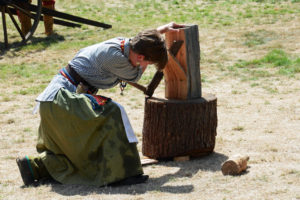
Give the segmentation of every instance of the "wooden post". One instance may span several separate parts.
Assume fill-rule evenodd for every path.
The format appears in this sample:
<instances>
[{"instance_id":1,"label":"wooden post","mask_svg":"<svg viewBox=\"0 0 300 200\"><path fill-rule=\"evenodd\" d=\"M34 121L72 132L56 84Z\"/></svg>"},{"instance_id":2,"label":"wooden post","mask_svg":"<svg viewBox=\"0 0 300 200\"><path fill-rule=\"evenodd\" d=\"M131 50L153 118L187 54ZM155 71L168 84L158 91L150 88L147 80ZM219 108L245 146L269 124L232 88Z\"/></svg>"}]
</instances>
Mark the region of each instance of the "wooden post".
<instances>
[{"instance_id":1,"label":"wooden post","mask_svg":"<svg viewBox=\"0 0 300 200\"><path fill-rule=\"evenodd\" d=\"M45 15L44 13L43 18L45 30L45 34L48 36L52 34L53 32L53 27L54 21L53 16L49 15ZM42 0L42 4L43 8L47 8L53 10L55 10L55 0Z\"/></svg>"},{"instance_id":2,"label":"wooden post","mask_svg":"<svg viewBox=\"0 0 300 200\"><path fill-rule=\"evenodd\" d=\"M192 25L179 29L179 32L170 32L166 33L166 44L169 51L169 60L163 71L165 80L165 98L146 98L145 105L143 132L143 146L142 150L144 155L153 158L166 158L182 156L198 156L205 155L212 152L214 148L217 124L217 100L215 96L210 94L206 94L202 96L201 87L200 64L200 49L198 35L198 25ZM177 44L182 44L179 49Z\"/></svg>"},{"instance_id":3,"label":"wooden post","mask_svg":"<svg viewBox=\"0 0 300 200\"><path fill-rule=\"evenodd\" d=\"M166 98L171 99L193 99L201 97L201 87L200 64L200 49L199 42L198 25L191 25L193 26L188 26L179 30L179 32L166 32L166 44L168 49L170 49L175 41L184 41L184 43L181 47L176 56L169 52L169 61L165 67L164 71L165 79L165 94Z\"/></svg>"},{"instance_id":4,"label":"wooden post","mask_svg":"<svg viewBox=\"0 0 300 200\"><path fill-rule=\"evenodd\" d=\"M17 11L18 17L21 24L21 28L23 35L26 35L30 30L32 26L31 19L31 18L24 13L20 11ZM27 4L23 2L19 2L20 6L26 10L29 10ZM27 0L27 3L31 3L31 0Z\"/></svg>"},{"instance_id":5,"label":"wooden post","mask_svg":"<svg viewBox=\"0 0 300 200\"><path fill-rule=\"evenodd\" d=\"M2 19L3 30L4 36L4 44L6 49L8 46L8 42L7 29L6 22L6 18L5 14L6 10L7 7L5 6L1 6L0 9L1 7Z\"/></svg>"}]
</instances>

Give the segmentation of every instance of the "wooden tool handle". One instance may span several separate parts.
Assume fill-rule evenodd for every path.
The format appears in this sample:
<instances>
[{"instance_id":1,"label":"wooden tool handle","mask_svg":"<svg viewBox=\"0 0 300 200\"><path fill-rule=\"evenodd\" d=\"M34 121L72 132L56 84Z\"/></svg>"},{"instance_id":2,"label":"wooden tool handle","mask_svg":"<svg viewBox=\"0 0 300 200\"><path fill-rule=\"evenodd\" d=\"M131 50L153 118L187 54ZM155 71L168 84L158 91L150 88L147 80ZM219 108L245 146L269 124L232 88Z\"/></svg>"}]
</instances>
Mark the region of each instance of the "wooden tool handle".
<instances>
[{"instance_id":1,"label":"wooden tool handle","mask_svg":"<svg viewBox=\"0 0 300 200\"><path fill-rule=\"evenodd\" d=\"M150 97L152 96L155 90L158 86L163 77L163 72L161 71L156 71L156 72L153 78L150 83L147 87L146 93L144 93Z\"/></svg>"},{"instance_id":2,"label":"wooden tool handle","mask_svg":"<svg viewBox=\"0 0 300 200\"><path fill-rule=\"evenodd\" d=\"M144 93L146 93L147 90L146 87L143 86L137 83L129 82L127 83L134 87L140 90Z\"/></svg>"},{"instance_id":3,"label":"wooden tool handle","mask_svg":"<svg viewBox=\"0 0 300 200\"><path fill-rule=\"evenodd\" d=\"M142 92L150 97L153 95L155 89L156 89L163 77L163 72L159 71L157 71L154 76L150 83L147 87L145 87L137 83L129 82L127 83L134 87L142 91Z\"/></svg>"}]
</instances>

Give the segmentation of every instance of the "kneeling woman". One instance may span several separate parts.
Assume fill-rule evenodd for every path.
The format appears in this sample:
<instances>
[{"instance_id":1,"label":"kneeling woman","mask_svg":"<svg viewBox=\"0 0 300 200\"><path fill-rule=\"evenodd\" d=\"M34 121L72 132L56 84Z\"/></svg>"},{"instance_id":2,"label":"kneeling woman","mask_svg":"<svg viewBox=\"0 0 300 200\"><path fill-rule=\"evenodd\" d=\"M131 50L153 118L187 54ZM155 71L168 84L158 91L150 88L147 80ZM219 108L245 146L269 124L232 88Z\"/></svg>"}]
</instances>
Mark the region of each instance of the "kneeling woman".
<instances>
[{"instance_id":1,"label":"kneeling woman","mask_svg":"<svg viewBox=\"0 0 300 200\"><path fill-rule=\"evenodd\" d=\"M144 175L136 145L137 140L134 134L125 111L122 106L108 98L96 95L97 89L106 89L116 86L120 81L137 82L148 65L155 64L160 71L167 63L167 50L161 34L167 31L173 31L182 26L174 23L170 23L152 30L142 31L132 39L119 37L81 49L68 65L59 72L44 91L37 98L39 106L41 119L37 145L38 157L30 157L18 158L17 162L24 184L29 186L42 179L51 178L63 184L80 184L100 186L118 182L125 184L133 184L145 182L149 176Z\"/></svg>"}]
</instances>

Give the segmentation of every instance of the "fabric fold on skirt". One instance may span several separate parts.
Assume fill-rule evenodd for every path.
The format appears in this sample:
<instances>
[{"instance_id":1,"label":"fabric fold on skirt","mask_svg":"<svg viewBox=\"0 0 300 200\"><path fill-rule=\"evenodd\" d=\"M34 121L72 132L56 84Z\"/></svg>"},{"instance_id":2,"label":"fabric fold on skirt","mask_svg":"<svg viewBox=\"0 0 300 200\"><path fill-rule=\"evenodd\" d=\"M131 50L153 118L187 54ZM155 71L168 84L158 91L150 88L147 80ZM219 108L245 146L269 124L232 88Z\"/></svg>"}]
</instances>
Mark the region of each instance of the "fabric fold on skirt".
<instances>
[{"instance_id":1,"label":"fabric fold on skirt","mask_svg":"<svg viewBox=\"0 0 300 200\"><path fill-rule=\"evenodd\" d=\"M109 101L98 109L93 109L89 98L82 94L72 93L62 87L58 92L53 102L40 102L40 108L41 124L40 122L37 150L39 152L43 162L52 177L56 180L64 184L80 184L100 186L115 182L131 176L135 176L143 173L137 148L135 143L129 143L123 123L120 109L118 105L112 101Z\"/></svg>"}]
</instances>

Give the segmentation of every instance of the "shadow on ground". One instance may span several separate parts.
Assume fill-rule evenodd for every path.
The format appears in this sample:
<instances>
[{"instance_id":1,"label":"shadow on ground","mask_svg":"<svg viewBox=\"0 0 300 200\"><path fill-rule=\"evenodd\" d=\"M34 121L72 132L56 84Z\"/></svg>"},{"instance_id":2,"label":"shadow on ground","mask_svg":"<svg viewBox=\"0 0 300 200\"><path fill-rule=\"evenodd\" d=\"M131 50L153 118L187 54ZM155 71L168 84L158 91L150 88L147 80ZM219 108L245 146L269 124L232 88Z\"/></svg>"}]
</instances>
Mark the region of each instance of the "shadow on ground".
<instances>
[{"instance_id":1,"label":"shadow on ground","mask_svg":"<svg viewBox=\"0 0 300 200\"><path fill-rule=\"evenodd\" d=\"M60 194L66 196L70 196L77 195L84 196L92 194L143 194L150 191L156 191L168 193L189 193L193 191L194 187L193 185L171 186L163 186L168 182L178 178L191 178L199 171L211 171L213 172L220 171L221 165L228 157L222 154L215 152L207 156L201 158L193 159L189 161L182 162L166 161L159 162L156 166L178 167L180 169L175 173L165 174L162 176L157 178L153 178L149 177L149 179L146 183L135 185L127 186L111 187L107 186L98 188L98 187L87 186L71 185L51 184L52 191Z\"/></svg>"},{"instance_id":2,"label":"shadow on ground","mask_svg":"<svg viewBox=\"0 0 300 200\"><path fill-rule=\"evenodd\" d=\"M8 48L5 48L4 43L2 42L0 42L0 56L4 56L7 52L8 51L16 52L20 51L27 45L36 46L34 45L39 45L39 51L42 50L44 50L52 44L54 44L65 40L64 36L55 33L51 35L43 37L36 37L32 36L32 37L25 45L23 42L19 41L11 43L10 42Z\"/></svg>"}]
</instances>

